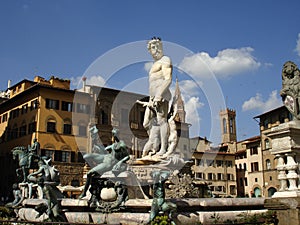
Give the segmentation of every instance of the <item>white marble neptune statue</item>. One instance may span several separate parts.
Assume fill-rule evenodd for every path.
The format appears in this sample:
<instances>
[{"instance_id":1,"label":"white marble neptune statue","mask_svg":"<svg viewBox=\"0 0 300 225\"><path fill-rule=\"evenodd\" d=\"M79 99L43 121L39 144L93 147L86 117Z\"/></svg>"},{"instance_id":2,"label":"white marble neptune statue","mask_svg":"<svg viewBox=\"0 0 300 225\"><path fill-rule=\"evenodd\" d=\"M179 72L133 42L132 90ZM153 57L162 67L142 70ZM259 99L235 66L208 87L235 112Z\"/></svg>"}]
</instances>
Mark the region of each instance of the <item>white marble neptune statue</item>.
<instances>
[{"instance_id":1,"label":"white marble neptune statue","mask_svg":"<svg viewBox=\"0 0 300 225\"><path fill-rule=\"evenodd\" d=\"M163 54L162 42L160 38L153 37L148 43L147 47L154 60L154 62L149 72L149 101L146 105L143 127L148 131L149 137L151 133L151 129L156 129L155 132L153 133L159 134L160 140L160 149L156 154L160 156L164 155L166 153L168 146L169 128L167 116L168 116L169 102L172 96L169 88L172 82L172 65L171 61L169 57ZM156 130L158 124L160 130ZM143 150L148 151L148 148Z\"/></svg>"}]
</instances>

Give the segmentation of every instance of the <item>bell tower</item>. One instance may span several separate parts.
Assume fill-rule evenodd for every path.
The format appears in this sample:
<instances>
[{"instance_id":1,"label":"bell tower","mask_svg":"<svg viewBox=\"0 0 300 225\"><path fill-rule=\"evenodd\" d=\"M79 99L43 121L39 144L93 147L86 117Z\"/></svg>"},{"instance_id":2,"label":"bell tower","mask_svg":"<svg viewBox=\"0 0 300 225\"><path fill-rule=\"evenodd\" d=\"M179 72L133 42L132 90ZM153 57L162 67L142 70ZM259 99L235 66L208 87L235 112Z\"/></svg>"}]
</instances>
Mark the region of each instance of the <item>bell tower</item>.
<instances>
[{"instance_id":1,"label":"bell tower","mask_svg":"<svg viewBox=\"0 0 300 225\"><path fill-rule=\"evenodd\" d=\"M236 142L237 141L236 128L236 111L232 109L226 108L225 110L221 110L219 114L220 116L221 127L222 139L222 143Z\"/></svg>"},{"instance_id":2,"label":"bell tower","mask_svg":"<svg viewBox=\"0 0 300 225\"><path fill-rule=\"evenodd\" d=\"M179 86L178 79L176 78L175 92L174 97L176 99L177 109L177 113L175 118L175 122L176 121L180 122L185 123L186 114L184 106L184 102L182 98L181 93Z\"/></svg>"}]
</instances>

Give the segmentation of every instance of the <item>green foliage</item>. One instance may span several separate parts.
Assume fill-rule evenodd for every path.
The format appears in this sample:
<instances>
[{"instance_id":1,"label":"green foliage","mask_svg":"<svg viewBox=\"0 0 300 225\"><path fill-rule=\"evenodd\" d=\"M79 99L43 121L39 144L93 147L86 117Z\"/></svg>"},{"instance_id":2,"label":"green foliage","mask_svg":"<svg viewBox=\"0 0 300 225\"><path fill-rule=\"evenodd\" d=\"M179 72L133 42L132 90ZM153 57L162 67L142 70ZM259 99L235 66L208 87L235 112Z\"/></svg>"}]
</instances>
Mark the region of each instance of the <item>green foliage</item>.
<instances>
[{"instance_id":1,"label":"green foliage","mask_svg":"<svg viewBox=\"0 0 300 225\"><path fill-rule=\"evenodd\" d=\"M227 219L226 221L222 221L218 213L214 212L210 217L211 221L212 219L212 224L230 224L257 225L263 225L278 224L278 220L275 211L268 211L264 213L259 213L253 214L249 212L241 213L243 214L238 215L238 218L231 220Z\"/></svg>"},{"instance_id":2,"label":"green foliage","mask_svg":"<svg viewBox=\"0 0 300 225\"><path fill-rule=\"evenodd\" d=\"M172 225L174 224L172 220L170 218L169 219L167 215L163 215L159 216L160 215L156 216L153 220L154 221L151 221L150 225Z\"/></svg>"},{"instance_id":3,"label":"green foliage","mask_svg":"<svg viewBox=\"0 0 300 225\"><path fill-rule=\"evenodd\" d=\"M253 214L245 213L241 214L241 218L239 221L247 224L248 223L254 224L255 223L268 225L269 224L274 223L277 218L276 216L276 212L272 211L268 211L265 213Z\"/></svg>"},{"instance_id":4,"label":"green foliage","mask_svg":"<svg viewBox=\"0 0 300 225\"><path fill-rule=\"evenodd\" d=\"M14 215L13 209L12 211L11 209L4 206L0 206L0 220L4 220L14 217L15 213Z\"/></svg>"}]
</instances>

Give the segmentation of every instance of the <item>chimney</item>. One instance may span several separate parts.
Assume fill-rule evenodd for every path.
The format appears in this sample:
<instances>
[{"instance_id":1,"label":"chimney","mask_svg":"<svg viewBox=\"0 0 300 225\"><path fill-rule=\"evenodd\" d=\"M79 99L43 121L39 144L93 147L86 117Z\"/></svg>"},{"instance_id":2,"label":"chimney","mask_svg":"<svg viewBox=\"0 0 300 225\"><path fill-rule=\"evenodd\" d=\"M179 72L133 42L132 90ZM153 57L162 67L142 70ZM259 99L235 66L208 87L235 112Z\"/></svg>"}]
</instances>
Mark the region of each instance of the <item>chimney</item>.
<instances>
[{"instance_id":1,"label":"chimney","mask_svg":"<svg viewBox=\"0 0 300 225\"><path fill-rule=\"evenodd\" d=\"M8 80L7 86L8 90L11 86L11 80Z\"/></svg>"},{"instance_id":2,"label":"chimney","mask_svg":"<svg viewBox=\"0 0 300 225\"><path fill-rule=\"evenodd\" d=\"M82 77L83 85L83 90L85 93L86 89L85 91L86 81L87 77L83 76L85 77Z\"/></svg>"}]
</instances>

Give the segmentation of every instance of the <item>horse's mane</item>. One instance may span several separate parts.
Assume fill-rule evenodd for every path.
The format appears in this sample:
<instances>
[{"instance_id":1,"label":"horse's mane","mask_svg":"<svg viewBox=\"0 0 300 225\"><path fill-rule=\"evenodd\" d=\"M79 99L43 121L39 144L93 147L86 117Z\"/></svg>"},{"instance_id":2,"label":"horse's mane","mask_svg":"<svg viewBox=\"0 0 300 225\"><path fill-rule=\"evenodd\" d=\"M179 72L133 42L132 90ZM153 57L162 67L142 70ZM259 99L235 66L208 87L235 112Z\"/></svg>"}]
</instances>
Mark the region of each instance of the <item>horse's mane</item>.
<instances>
[{"instance_id":1,"label":"horse's mane","mask_svg":"<svg viewBox=\"0 0 300 225\"><path fill-rule=\"evenodd\" d=\"M21 151L21 152L26 153L27 148L24 146L16 146L18 147L14 147L12 150L12 153L17 153Z\"/></svg>"}]
</instances>

